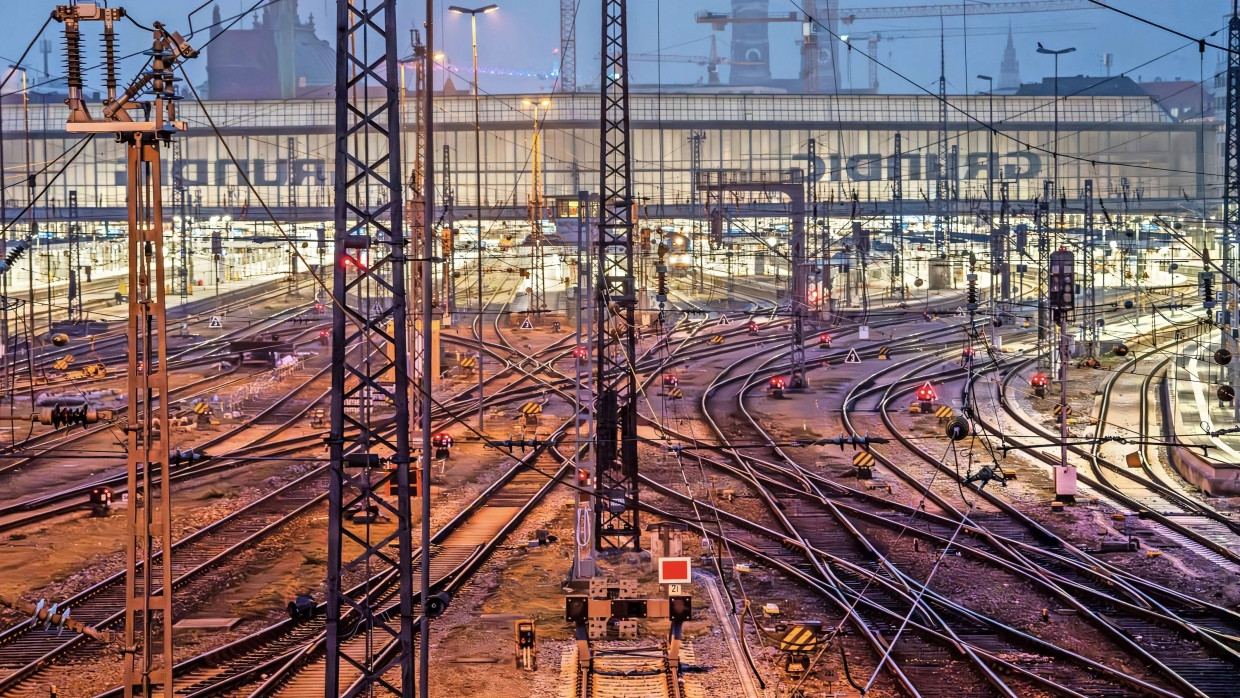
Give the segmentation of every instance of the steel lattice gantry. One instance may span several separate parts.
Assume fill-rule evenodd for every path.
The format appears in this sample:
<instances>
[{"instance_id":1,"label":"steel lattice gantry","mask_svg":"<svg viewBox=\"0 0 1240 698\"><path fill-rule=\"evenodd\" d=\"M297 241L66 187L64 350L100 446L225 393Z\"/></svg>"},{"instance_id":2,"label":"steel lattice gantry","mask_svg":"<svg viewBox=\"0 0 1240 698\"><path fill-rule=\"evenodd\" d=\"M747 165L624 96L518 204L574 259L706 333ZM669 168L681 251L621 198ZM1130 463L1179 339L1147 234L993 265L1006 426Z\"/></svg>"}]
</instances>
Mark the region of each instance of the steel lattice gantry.
<instances>
[{"instance_id":1,"label":"steel lattice gantry","mask_svg":"<svg viewBox=\"0 0 1240 698\"><path fill-rule=\"evenodd\" d=\"M335 262L333 283L331 424L328 439L330 462L325 696L411 694L414 684L413 610L413 554L411 529L409 375L407 363L406 252L402 198L396 0L337 0L336 143L334 183ZM370 523L380 513L392 521L383 534L372 531ZM379 497L379 488L387 484L386 474L396 481L395 499ZM374 585L381 574L398 594L394 598ZM342 662L361 675L342 686ZM358 593L345 593L360 577L369 579ZM391 469L380 468L381 459L391 464Z\"/></svg>"},{"instance_id":2,"label":"steel lattice gantry","mask_svg":"<svg viewBox=\"0 0 1240 698\"><path fill-rule=\"evenodd\" d=\"M637 504L637 378L632 366L636 350L635 316L636 296L633 253L633 189L631 173L629 93L627 78L626 0L603 0L602 31L600 147L600 196L598 238L599 263L597 329L596 482L595 546L599 550L641 549Z\"/></svg>"},{"instance_id":3,"label":"steel lattice gantry","mask_svg":"<svg viewBox=\"0 0 1240 698\"><path fill-rule=\"evenodd\" d=\"M1232 281L1235 277L1235 264L1238 252L1235 246L1240 235L1240 42L1240 16L1237 12L1237 3L1233 0L1233 14L1228 23L1228 46L1226 76L1226 103L1223 172L1224 178L1222 218L1223 222L1221 245L1222 249L1223 291L1221 300L1222 314L1220 345L1231 349L1235 355L1239 350L1233 343L1233 339L1225 328L1235 325L1235 311L1231 308L1237 297L1237 287ZM1232 370L1230 385L1234 388L1240 387L1240 368ZM1235 418L1240 422L1240 400L1234 400Z\"/></svg>"}]
</instances>

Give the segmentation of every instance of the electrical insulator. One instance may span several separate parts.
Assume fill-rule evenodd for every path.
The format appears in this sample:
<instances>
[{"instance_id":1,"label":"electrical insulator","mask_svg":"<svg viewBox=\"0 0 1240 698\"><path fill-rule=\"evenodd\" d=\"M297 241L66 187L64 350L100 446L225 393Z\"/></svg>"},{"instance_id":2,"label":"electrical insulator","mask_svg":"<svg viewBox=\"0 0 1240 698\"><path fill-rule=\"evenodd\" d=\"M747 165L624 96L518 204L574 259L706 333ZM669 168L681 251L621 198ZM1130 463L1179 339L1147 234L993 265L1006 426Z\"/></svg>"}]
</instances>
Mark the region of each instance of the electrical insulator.
<instances>
[{"instance_id":1,"label":"electrical insulator","mask_svg":"<svg viewBox=\"0 0 1240 698\"><path fill-rule=\"evenodd\" d=\"M57 406L43 409L36 417L40 424L50 425L57 429L66 426L80 425L84 426L97 422L99 418L98 412L88 406L74 407Z\"/></svg>"},{"instance_id":2,"label":"electrical insulator","mask_svg":"<svg viewBox=\"0 0 1240 698\"><path fill-rule=\"evenodd\" d=\"M1208 309L1213 308L1216 304L1213 286L1214 280L1214 274L1210 272L1201 272L1199 275L1199 284L1203 302L1203 308Z\"/></svg>"},{"instance_id":3,"label":"electrical insulator","mask_svg":"<svg viewBox=\"0 0 1240 698\"><path fill-rule=\"evenodd\" d=\"M209 458L207 454L191 449L185 450L171 450L169 457L169 464L174 466L184 464L194 463L203 461Z\"/></svg>"},{"instance_id":4,"label":"electrical insulator","mask_svg":"<svg viewBox=\"0 0 1240 698\"><path fill-rule=\"evenodd\" d=\"M8 251L0 265L0 273L7 272L25 252L29 247L29 243L24 240L17 240L9 245Z\"/></svg>"},{"instance_id":5,"label":"electrical insulator","mask_svg":"<svg viewBox=\"0 0 1240 698\"><path fill-rule=\"evenodd\" d=\"M971 272L967 277L967 299L966 308L971 311L975 311L978 307L978 298L977 275Z\"/></svg>"}]
</instances>

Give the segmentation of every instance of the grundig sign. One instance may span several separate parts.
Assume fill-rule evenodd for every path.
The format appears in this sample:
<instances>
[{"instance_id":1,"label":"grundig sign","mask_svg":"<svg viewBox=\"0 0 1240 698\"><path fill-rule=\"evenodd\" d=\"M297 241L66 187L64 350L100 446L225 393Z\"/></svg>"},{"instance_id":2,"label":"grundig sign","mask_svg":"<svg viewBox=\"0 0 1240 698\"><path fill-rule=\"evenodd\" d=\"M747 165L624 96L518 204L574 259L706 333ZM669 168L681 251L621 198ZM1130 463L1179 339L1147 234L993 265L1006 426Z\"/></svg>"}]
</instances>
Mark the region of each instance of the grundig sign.
<instances>
[{"instance_id":1,"label":"grundig sign","mask_svg":"<svg viewBox=\"0 0 1240 698\"><path fill-rule=\"evenodd\" d=\"M849 181L877 181L894 179L895 156L878 153L865 153L845 157L835 154L815 158L820 180L841 181L845 175ZM1004 180L1037 179L1042 171L1042 159L1039 153L1022 151L998 155L997 175ZM959 155L948 155L948 173L957 172L962 180L982 179L987 175L989 154L984 151L965 153L964 163L959 163ZM903 180L933 180L938 169L938 155L902 154L901 159ZM793 160L806 160L806 155L794 156Z\"/></svg>"}]
</instances>

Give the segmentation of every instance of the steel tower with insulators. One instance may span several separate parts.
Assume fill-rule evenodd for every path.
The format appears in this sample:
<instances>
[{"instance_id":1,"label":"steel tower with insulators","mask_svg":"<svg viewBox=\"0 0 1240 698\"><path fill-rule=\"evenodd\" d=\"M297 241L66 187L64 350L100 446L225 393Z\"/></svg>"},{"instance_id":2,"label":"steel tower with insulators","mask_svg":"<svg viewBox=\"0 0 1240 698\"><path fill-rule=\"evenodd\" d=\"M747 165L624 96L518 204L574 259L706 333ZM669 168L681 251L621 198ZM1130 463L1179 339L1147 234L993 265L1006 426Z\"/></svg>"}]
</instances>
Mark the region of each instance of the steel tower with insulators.
<instances>
[{"instance_id":1,"label":"steel tower with insulators","mask_svg":"<svg viewBox=\"0 0 1240 698\"><path fill-rule=\"evenodd\" d=\"M336 52L334 212L335 246L332 303L332 386L329 435L329 486L325 697L388 692L410 696L415 685L413 631L413 556L411 522L410 427L406 289L406 242L403 203L396 0L338 0L336 7ZM346 593L360 571L370 578L390 570L396 595L390 598L367 586L359 593ZM380 513L392 522L380 535L366 523L345 525L356 511ZM390 477L396 481L394 498L380 497ZM351 649L361 634L365 634L363 652Z\"/></svg>"},{"instance_id":2,"label":"steel tower with insulators","mask_svg":"<svg viewBox=\"0 0 1240 698\"><path fill-rule=\"evenodd\" d=\"M196 461L197 455L170 453L166 429L169 401L166 344L165 280L163 247L164 227L161 180L162 150L186 125L177 120L176 69L197 54L184 38L155 22L146 64L123 92L118 94L115 22L125 16L124 8L86 4L57 6L51 17L64 24L69 114L66 131L83 134L112 134L125 145L129 244L127 350L127 406L124 434L127 461L124 607L123 618L122 688L124 697L173 696L172 512L170 472L181 455ZM81 22L102 21L106 99L99 119L91 114L84 99Z\"/></svg>"},{"instance_id":3,"label":"steel tower with insulators","mask_svg":"<svg viewBox=\"0 0 1240 698\"><path fill-rule=\"evenodd\" d=\"M636 295L633 252L633 190L631 169L629 92L627 62L626 0L603 0L600 133L600 193L598 239L598 310L596 315L597 367L595 521L595 545L597 550L640 550L638 509L637 416L638 385L633 363L637 349L635 319Z\"/></svg>"}]
</instances>

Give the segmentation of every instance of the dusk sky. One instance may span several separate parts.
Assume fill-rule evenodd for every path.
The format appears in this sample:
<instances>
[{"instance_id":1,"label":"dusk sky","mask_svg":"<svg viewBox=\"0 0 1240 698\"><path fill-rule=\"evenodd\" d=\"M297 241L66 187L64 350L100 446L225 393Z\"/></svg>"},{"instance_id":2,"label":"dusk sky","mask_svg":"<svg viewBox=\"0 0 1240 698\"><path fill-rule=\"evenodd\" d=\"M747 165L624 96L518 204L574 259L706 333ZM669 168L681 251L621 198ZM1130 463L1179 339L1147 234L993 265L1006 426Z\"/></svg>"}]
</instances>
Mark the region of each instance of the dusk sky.
<instances>
[{"instance_id":1,"label":"dusk sky","mask_svg":"<svg viewBox=\"0 0 1240 698\"><path fill-rule=\"evenodd\" d=\"M1217 70L1220 52L1210 49L1202 63L1194 43L1104 9L969 17L964 43L960 16L946 18L949 92L980 91L984 86L972 76L982 72L997 76L1009 20L1014 30L1022 80L1031 82L1051 73L1050 58L1035 54L1036 41L1053 48L1075 46L1077 51L1061 60L1061 75L1104 74L1103 54L1113 54L1112 74L1126 72L1146 80L1208 77ZM479 18L480 64L483 70L552 73L558 64L559 0L499 0L500 10ZM714 35L720 55L727 55L729 31L717 32L693 19L699 10L728 11L728 0L630 0L630 51L634 54L658 52L678 56L707 56ZM932 86L938 75L937 18L877 20L840 28L841 35L880 32L897 37L879 43L879 60L921 86ZM1114 5L1196 37L1219 31L1211 41L1226 43L1223 14L1230 9L1227 0L1113 0ZM52 2L7 3L0 60L14 62L56 4ZM584 87L598 83L599 0L581 0L578 22L578 84ZM469 19L446 11L449 2L437 3L436 44L464 74L470 70ZM188 13L203 3L198 0L130 0L122 5L142 24L157 20L184 33L189 33ZM705 80L704 66L681 62L657 62L633 61L631 71L635 83L662 83L668 89ZM773 76L796 77L800 24L771 24ZM869 78L864 39L852 51L840 50L841 86L864 87ZM301 17L313 16L319 37L334 41L334 0L299 0ZM484 92L547 91L552 80L483 75ZM62 70L60 26L53 22L43 34L51 43L50 65L53 76ZM419 0L401 0L401 27L421 27L423 3ZM883 92L909 93L917 89L908 81L880 68L879 81ZM140 50L149 39L131 24L121 25L122 48L126 53ZM842 8L926 4L934 0L844 0ZM255 0L222 0L219 4L225 19L255 5ZM770 12L787 14L800 8L800 0L770 0ZM43 56L37 44L25 63L37 74L43 70ZM205 60L188 64L196 84L205 78ZM211 4L194 15L195 28L210 24ZM95 40L86 41L88 61L97 57ZM246 16L238 26L249 26L252 19ZM200 34L192 43L201 44L206 38ZM726 66L720 69L726 83Z\"/></svg>"}]
</instances>

